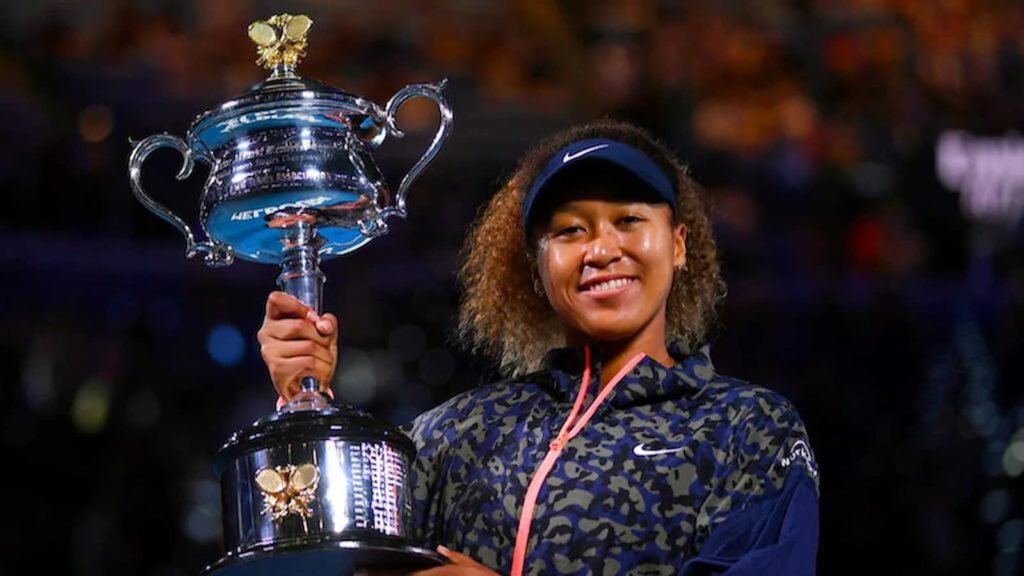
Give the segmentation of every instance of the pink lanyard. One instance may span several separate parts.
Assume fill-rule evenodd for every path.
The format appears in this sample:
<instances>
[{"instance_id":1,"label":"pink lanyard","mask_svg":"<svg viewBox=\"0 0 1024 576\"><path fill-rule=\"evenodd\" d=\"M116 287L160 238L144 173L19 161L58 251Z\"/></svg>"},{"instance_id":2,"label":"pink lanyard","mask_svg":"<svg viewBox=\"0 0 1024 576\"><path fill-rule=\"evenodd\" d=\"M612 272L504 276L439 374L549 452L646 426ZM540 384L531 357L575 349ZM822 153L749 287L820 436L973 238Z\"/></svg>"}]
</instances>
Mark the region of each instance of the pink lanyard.
<instances>
[{"instance_id":1,"label":"pink lanyard","mask_svg":"<svg viewBox=\"0 0 1024 576\"><path fill-rule=\"evenodd\" d=\"M585 366L579 391L572 409L555 439L551 441L549 450L538 467L528 487L519 519L514 551L511 576L522 576L530 529L538 495L548 475L555 464L565 445L583 429L597 410L621 379L641 361L646 354L639 353L628 362L600 392L581 418L577 421L577 417L582 407L590 382L590 348L585 346Z\"/></svg>"}]
</instances>

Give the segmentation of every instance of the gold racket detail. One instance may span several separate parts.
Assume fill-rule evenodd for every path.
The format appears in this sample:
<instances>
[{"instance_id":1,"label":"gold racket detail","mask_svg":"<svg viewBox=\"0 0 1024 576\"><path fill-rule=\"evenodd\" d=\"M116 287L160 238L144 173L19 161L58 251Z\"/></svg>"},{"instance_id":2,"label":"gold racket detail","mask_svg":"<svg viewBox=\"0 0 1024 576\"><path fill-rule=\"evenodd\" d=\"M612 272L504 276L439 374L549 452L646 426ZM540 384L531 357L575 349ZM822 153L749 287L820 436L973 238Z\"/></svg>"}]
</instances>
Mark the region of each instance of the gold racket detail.
<instances>
[{"instance_id":1,"label":"gold racket detail","mask_svg":"<svg viewBox=\"0 0 1024 576\"><path fill-rule=\"evenodd\" d=\"M308 33L313 23L312 19L305 15L278 14L268 19L254 22L250 24L247 31L249 37L257 46L257 64L271 70L282 64L294 68L305 54Z\"/></svg>"},{"instance_id":2,"label":"gold racket detail","mask_svg":"<svg viewBox=\"0 0 1024 576\"><path fill-rule=\"evenodd\" d=\"M305 520L313 515L311 506L316 499L315 492L319 482L320 474L318 469L314 464L307 463L296 466L290 465L263 468L256 472L254 480L262 495L264 504L260 515L270 515L274 522L279 522L290 515L296 515Z\"/></svg>"}]
</instances>

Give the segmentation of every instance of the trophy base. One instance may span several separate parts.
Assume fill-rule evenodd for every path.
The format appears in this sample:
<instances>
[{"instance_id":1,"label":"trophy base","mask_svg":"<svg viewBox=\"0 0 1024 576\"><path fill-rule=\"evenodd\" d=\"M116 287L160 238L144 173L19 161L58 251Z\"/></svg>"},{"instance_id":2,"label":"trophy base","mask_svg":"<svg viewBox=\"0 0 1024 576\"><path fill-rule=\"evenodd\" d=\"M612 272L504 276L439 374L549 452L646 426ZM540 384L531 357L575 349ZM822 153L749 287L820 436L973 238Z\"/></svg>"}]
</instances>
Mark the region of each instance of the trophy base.
<instances>
[{"instance_id":1,"label":"trophy base","mask_svg":"<svg viewBox=\"0 0 1024 576\"><path fill-rule=\"evenodd\" d=\"M203 576L276 576L283 574L301 574L305 576L346 576L360 574L376 575L405 574L409 572L440 566L446 563L442 556L428 549L412 546L399 546L369 543L362 541L332 541L313 546L292 547L268 546L264 549L250 551L243 554L226 556L203 570Z\"/></svg>"}]
</instances>

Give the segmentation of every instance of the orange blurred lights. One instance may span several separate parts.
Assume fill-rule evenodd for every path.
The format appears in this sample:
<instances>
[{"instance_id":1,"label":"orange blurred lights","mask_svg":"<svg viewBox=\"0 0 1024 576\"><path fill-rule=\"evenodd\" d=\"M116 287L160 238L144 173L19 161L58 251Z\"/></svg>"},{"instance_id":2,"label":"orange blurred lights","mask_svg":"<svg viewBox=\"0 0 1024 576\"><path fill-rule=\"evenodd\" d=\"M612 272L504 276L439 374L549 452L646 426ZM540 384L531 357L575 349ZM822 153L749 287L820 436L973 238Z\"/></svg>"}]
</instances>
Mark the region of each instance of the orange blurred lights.
<instances>
[{"instance_id":1,"label":"orange blurred lights","mask_svg":"<svg viewBox=\"0 0 1024 576\"><path fill-rule=\"evenodd\" d=\"M107 139L112 132L114 119L112 112L108 107L100 105L91 105L83 110L79 115L78 120L78 128L80 136L85 142L92 143L98 143Z\"/></svg>"}]
</instances>

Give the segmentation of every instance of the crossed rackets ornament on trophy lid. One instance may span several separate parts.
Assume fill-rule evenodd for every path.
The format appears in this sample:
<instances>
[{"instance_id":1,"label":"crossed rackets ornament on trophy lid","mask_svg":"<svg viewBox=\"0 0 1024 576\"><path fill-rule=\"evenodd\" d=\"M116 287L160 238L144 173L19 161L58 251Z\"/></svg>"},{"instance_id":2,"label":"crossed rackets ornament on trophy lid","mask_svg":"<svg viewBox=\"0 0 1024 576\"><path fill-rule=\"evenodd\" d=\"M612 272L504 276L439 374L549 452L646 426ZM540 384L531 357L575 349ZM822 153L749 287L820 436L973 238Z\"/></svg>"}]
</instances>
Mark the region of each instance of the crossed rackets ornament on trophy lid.
<instances>
[{"instance_id":1,"label":"crossed rackets ornament on trophy lid","mask_svg":"<svg viewBox=\"0 0 1024 576\"><path fill-rule=\"evenodd\" d=\"M297 75L296 67L304 54L312 21L308 16L283 14L250 25L248 35L257 46L258 63L270 71L269 77L242 95L196 117L184 139L166 134L153 135L133 144L128 172L135 197L150 210L184 234L188 258L201 253L209 266L227 266L236 258L281 266L278 286L319 312L325 278L318 263L354 250L387 231L387 219L405 215L405 198L411 184L435 156L448 136L453 116L442 93L445 83L406 85L383 106ZM289 573L340 575L359 569L413 570L442 564L441 556L411 541L412 505L408 472L416 451L413 443L394 426L324 396L316 379L305 378L300 392L284 407L232 435L218 453L226 555L203 571L223 576ZM440 124L430 146L391 194L371 154L388 136L403 137L394 121L398 108L415 96L433 100L440 109ZM206 238L199 241L189 225L143 191L141 168L148 155L159 148L175 149L184 157L177 179L188 178L197 159L211 168L199 201L200 226Z\"/></svg>"}]
</instances>

